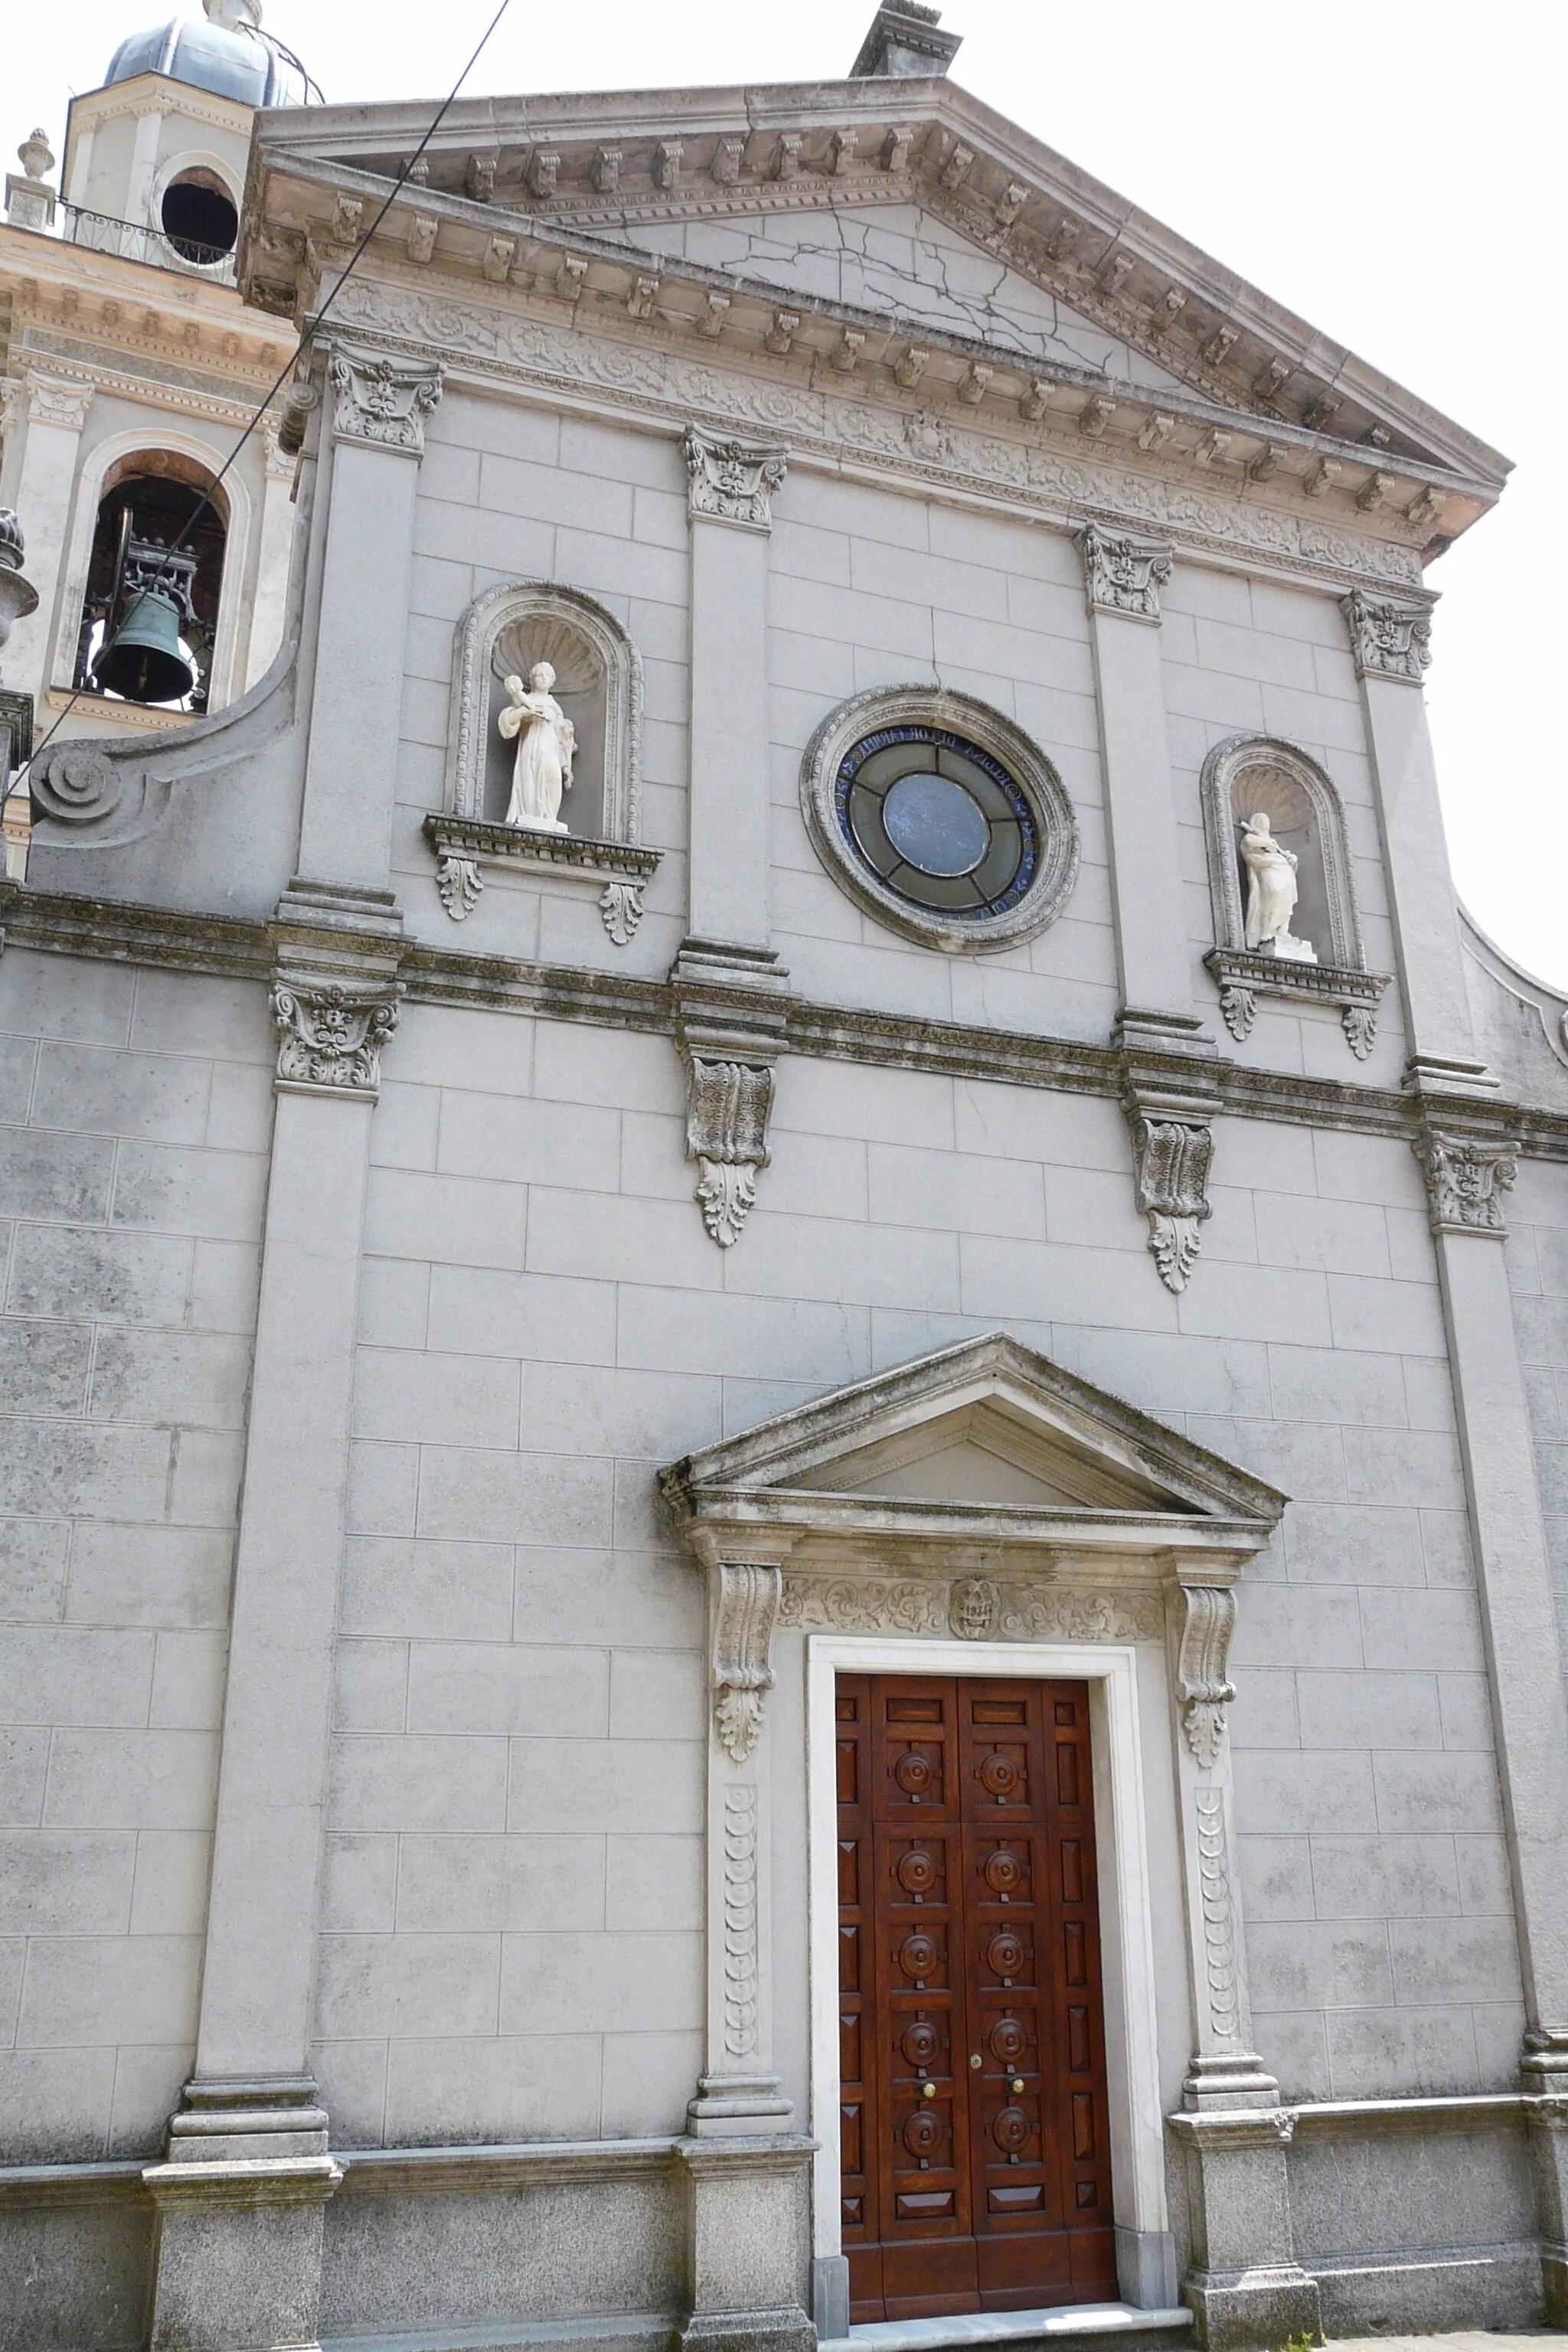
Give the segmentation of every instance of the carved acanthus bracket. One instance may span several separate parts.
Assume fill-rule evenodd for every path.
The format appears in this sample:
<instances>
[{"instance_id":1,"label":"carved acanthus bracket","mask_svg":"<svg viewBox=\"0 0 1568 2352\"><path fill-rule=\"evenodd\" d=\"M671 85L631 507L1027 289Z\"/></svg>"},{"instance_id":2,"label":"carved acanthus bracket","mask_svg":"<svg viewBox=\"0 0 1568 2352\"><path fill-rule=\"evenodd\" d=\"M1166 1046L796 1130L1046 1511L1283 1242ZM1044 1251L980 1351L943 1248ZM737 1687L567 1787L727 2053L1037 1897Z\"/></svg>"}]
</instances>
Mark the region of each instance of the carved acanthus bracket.
<instances>
[{"instance_id":1,"label":"carved acanthus bracket","mask_svg":"<svg viewBox=\"0 0 1568 2352\"><path fill-rule=\"evenodd\" d=\"M1433 1233L1454 1232L1505 1237L1507 1230L1504 1198L1517 1177L1518 1160L1512 1144L1501 1139L1477 1140L1430 1130L1413 1146L1423 1167L1428 1195L1430 1222Z\"/></svg>"},{"instance_id":2,"label":"carved acanthus bracket","mask_svg":"<svg viewBox=\"0 0 1568 2352\"><path fill-rule=\"evenodd\" d=\"M687 1071L687 1153L700 1170L696 1196L709 1234L721 1249L732 1246L755 1200L756 1174L769 1164L767 1136L774 1093L774 1064L785 1035L787 975L770 950L688 939L670 971L678 1043Z\"/></svg>"},{"instance_id":3,"label":"carved acanthus bracket","mask_svg":"<svg viewBox=\"0 0 1568 2352\"><path fill-rule=\"evenodd\" d=\"M734 438L721 437L692 425L683 436L682 449L689 473L689 510L691 518L716 520L764 531L771 530L771 498L783 485L787 468L787 453L780 448Z\"/></svg>"},{"instance_id":4,"label":"carved acanthus bracket","mask_svg":"<svg viewBox=\"0 0 1568 2352\"><path fill-rule=\"evenodd\" d=\"M717 1565L711 1671L715 1728L720 1743L734 1763L742 1762L753 1750L761 1729L765 1695L774 1682L769 1652L780 1605L783 1572L776 1564L741 1562Z\"/></svg>"},{"instance_id":5,"label":"carved acanthus bracket","mask_svg":"<svg viewBox=\"0 0 1568 2352\"><path fill-rule=\"evenodd\" d=\"M643 919L643 887L657 869L663 853L636 844L563 835L557 835L470 817L435 814L426 816L423 830L437 854L436 887L445 911L454 921L467 920L485 889L483 866L600 885L597 904L605 930L616 946L626 946Z\"/></svg>"},{"instance_id":6,"label":"carved acanthus bracket","mask_svg":"<svg viewBox=\"0 0 1568 2352\"><path fill-rule=\"evenodd\" d=\"M732 1246L754 1202L756 1174L770 1162L766 1139L775 1085L772 1065L707 1059L694 1054L689 1057L687 1152L700 1169L696 1194L709 1234L722 1248Z\"/></svg>"},{"instance_id":7,"label":"carved acanthus bracket","mask_svg":"<svg viewBox=\"0 0 1568 2352\"><path fill-rule=\"evenodd\" d=\"M270 992L269 1007L279 1034L275 1083L279 1090L374 1099L379 1089L379 1050L397 1026L403 987L397 982L367 987L321 979L280 975Z\"/></svg>"},{"instance_id":8,"label":"carved acanthus bracket","mask_svg":"<svg viewBox=\"0 0 1568 2352\"><path fill-rule=\"evenodd\" d=\"M1212 1213L1205 1188L1214 1145L1210 1127L1134 1108L1131 1113L1138 1207L1149 1219L1151 1250L1163 1283L1177 1295L1185 1288L1201 1245L1200 1223Z\"/></svg>"},{"instance_id":9,"label":"carved acanthus bracket","mask_svg":"<svg viewBox=\"0 0 1568 2352\"><path fill-rule=\"evenodd\" d=\"M426 418L441 400L444 384L443 370L436 363L404 362L367 353L338 351L330 362L329 378L336 396L332 428L336 441L377 446L421 458L424 450Z\"/></svg>"},{"instance_id":10,"label":"carved acanthus bracket","mask_svg":"<svg viewBox=\"0 0 1568 2352\"><path fill-rule=\"evenodd\" d=\"M1230 1587L1183 1584L1179 1587L1184 1612L1178 1655L1176 1690L1182 1711L1183 1730L1189 1748L1201 1769L1212 1769L1220 1754L1226 1728L1225 1708L1236 1693L1228 1676L1228 1654L1237 1615L1236 1595Z\"/></svg>"},{"instance_id":11,"label":"carved acanthus bracket","mask_svg":"<svg viewBox=\"0 0 1568 2352\"><path fill-rule=\"evenodd\" d=\"M1419 685L1430 661L1430 607L1372 594L1357 588L1342 600L1341 608L1348 621L1357 678L1385 677Z\"/></svg>"},{"instance_id":12,"label":"carved acanthus bracket","mask_svg":"<svg viewBox=\"0 0 1568 2352\"><path fill-rule=\"evenodd\" d=\"M1157 625L1161 619L1159 590L1173 575L1173 552L1168 545L1110 530L1091 522L1079 535L1084 562L1087 598L1089 610L1111 613Z\"/></svg>"}]
</instances>

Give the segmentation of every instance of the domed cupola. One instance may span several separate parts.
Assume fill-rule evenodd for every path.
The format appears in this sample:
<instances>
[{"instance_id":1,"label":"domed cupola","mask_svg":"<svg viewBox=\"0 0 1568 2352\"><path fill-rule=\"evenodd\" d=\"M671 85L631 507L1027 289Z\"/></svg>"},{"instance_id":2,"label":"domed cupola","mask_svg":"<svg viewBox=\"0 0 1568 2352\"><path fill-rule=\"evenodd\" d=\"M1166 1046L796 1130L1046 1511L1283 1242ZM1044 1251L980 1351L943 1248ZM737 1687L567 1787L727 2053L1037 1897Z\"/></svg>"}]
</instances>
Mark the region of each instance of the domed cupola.
<instances>
[{"instance_id":1,"label":"domed cupola","mask_svg":"<svg viewBox=\"0 0 1568 2352\"><path fill-rule=\"evenodd\" d=\"M261 0L203 0L206 22L183 16L125 39L115 51L105 78L106 87L151 72L254 107L292 105L304 101L303 82L291 63L260 33Z\"/></svg>"}]
</instances>

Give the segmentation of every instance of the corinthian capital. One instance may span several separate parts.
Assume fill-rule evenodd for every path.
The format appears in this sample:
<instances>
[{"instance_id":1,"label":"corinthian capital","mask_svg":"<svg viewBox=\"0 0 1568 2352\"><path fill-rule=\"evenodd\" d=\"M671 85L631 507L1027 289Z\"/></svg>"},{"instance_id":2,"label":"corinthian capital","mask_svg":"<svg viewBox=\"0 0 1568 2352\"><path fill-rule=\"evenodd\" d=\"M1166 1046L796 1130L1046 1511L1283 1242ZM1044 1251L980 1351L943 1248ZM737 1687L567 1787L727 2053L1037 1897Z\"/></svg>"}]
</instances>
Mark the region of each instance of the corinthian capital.
<instances>
[{"instance_id":1,"label":"corinthian capital","mask_svg":"<svg viewBox=\"0 0 1568 2352\"><path fill-rule=\"evenodd\" d=\"M420 457L424 449L426 418L442 398L444 376L437 362L397 362L384 356L340 350L333 355L328 373L336 396L332 432L337 441L373 446Z\"/></svg>"},{"instance_id":2,"label":"corinthian capital","mask_svg":"<svg viewBox=\"0 0 1568 2352\"><path fill-rule=\"evenodd\" d=\"M1516 1179L1518 1163L1512 1146L1503 1141L1474 1141L1430 1132L1413 1146L1421 1162L1427 1184L1430 1221L1434 1233L1449 1232L1488 1234L1501 1238L1506 1234L1505 1195Z\"/></svg>"},{"instance_id":3,"label":"corinthian capital","mask_svg":"<svg viewBox=\"0 0 1568 2352\"><path fill-rule=\"evenodd\" d=\"M1349 625L1357 678L1375 676L1419 685L1430 660L1430 612L1427 606L1370 594L1357 588L1341 601Z\"/></svg>"},{"instance_id":4,"label":"corinthian capital","mask_svg":"<svg viewBox=\"0 0 1568 2352\"><path fill-rule=\"evenodd\" d=\"M268 1002L279 1036L276 1080L278 1090L374 1099L379 1088L379 1051L397 1025L402 988L395 982L374 988L291 976L279 977Z\"/></svg>"},{"instance_id":5,"label":"corinthian capital","mask_svg":"<svg viewBox=\"0 0 1568 2352\"><path fill-rule=\"evenodd\" d=\"M1079 534L1085 569L1087 600L1091 612L1100 611L1156 624L1162 619L1158 589L1170 579L1173 568L1172 550L1165 544L1112 531L1092 522Z\"/></svg>"},{"instance_id":6,"label":"corinthian capital","mask_svg":"<svg viewBox=\"0 0 1568 2352\"><path fill-rule=\"evenodd\" d=\"M779 448L712 435L694 425L688 428L681 444L689 477L689 510L693 518L719 520L765 531L771 529L771 497L784 483L787 467L787 453Z\"/></svg>"}]
</instances>

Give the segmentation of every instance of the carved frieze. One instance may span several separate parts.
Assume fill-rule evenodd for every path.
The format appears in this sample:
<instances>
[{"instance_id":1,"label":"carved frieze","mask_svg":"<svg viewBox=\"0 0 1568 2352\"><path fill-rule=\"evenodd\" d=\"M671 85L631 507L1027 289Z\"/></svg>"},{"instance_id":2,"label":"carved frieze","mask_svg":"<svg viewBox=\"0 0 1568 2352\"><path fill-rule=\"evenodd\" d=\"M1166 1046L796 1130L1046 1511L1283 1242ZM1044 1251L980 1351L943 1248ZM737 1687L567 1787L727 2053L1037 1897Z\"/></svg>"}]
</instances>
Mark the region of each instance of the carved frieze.
<instances>
[{"instance_id":1,"label":"carved frieze","mask_svg":"<svg viewBox=\"0 0 1568 2352\"><path fill-rule=\"evenodd\" d=\"M788 456L781 448L716 436L692 425L683 436L682 448L689 472L689 508L691 517L721 521L765 531L771 529L771 497L784 482Z\"/></svg>"},{"instance_id":2,"label":"carved frieze","mask_svg":"<svg viewBox=\"0 0 1568 2352\"><path fill-rule=\"evenodd\" d=\"M1132 531L1176 536L1188 544L1259 555L1320 577L1363 579L1396 591L1419 583L1419 557L1414 549L1184 482L1131 472L1089 453L1079 435L1071 453L1041 443L1037 432L1009 432L1002 416L971 424L961 408L937 430L885 383L865 399L848 396L852 379L835 378L842 391L806 389L742 367L716 370L710 354L663 347L644 334L636 345L465 301L355 278L344 283L335 310L360 333L402 348L415 341L500 379L541 387L594 391L621 411L655 415L677 426L700 415L710 436L787 433L790 442L882 467L896 477L995 492L1058 516L1093 510L1123 519ZM899 389L912 390L913 375L895 367Z\"/></svg>"},{"instance_id":3,"label":"carved frieze","mask_svg":"<svg viewBox=\"0 0 1568 2352\"><path fill-rule=\"evenodd\" d=\"M1418 685L1430 663L1430 609L1426 606L1373 595L1357 588L1341 601L1349 625L1357 678L1384 677Z\"/></svg>"},{"instance_id":4,"label":"carved frieze","mask_svg":"<svg viewBox=\"0 0 1568 2352\"><path fill-rule=\"evenodd\" d=\"M734 1244L754 1200L756 1173L768 1164L767 1130L773 1098L774 1072L771 1065L710 1059L692 1054L688 1062L687 1152L700 1170L696 1195L709 1235L723 1249Z\"/></svg>"},{"instance_id":5,"label":"carved frieze","mask_svg":"<svg viewBox=\"0 0 1568 2352\"><path fill-rule=\"evenodd\" d=\"M1131 1114L1138 1207L1150 1222L1150 1247L1164 1286L1177 1295L1185 1288L1201 1245L1200 1224L1212 1214L1205 1188L1214 1144L1208 1125L1154 1116L1137 1108Z\"/></svg>"},{"instance_id":6,"label":"carved frieze","mask_svg":"<svg viewBox=\"0 0 1568 2352\"><path fill-rule=\"evenodd\" d=\"M433 362L396 362L381 354L340 351L332 355L328 374L336 397L333 422L334 437L341 442L367 445L419 457L423 456L426 419L441 400L444 379L441 368Z\"/></svg>"},{"instance_id":7,"label":"carved frieze","mask_svg":"<svg viewBox=\"0 0 1568 2352\"><path fill-rule=\"evenodd\" d=\"M1072 1642L1160 1641L1163 1628L1163 1606L1158 1595L1133 1591L1074 1590L1046 1582L1002 1583L973 1576L947 1580L868 1575L821 1578L793 1570L785 1573L778 1623L801 1631L884 1632L938 1637L952 1633L961 1638Z\"/></svg>"},{"instance_id":8,"label":"carved frieze","mask_svg":"<svg viewBox=\"0 0 1568 2352\"><path fill-rule=\"evenodd\" d=\"M742 1562L721 1564L717 1569L712 1659L715 1730L720 1743L734 1763L743 1762L753 1751L762 1725L764 1697L774 1679L770 1659L771 1639L780 1612L781 1571L777 1565Z\"/></svg>"},{"instance_id":9,"label":"carved frieze","mask_svg":"<svg viewBox=\"0 0 1568 2352\"><path fill-rule=\"evenodd\" d=\"M1202 1769L1212 1769L1219 1757L1226 1728L1225 1708L1236 1694L1227 1674L1229 1647L1236 1620L1236 1596L1228 1586L1181 1585L1184 1615L1177 1662L1177 1697L1182 1708L1183 1729L1189 1749Z\"/></svg>"},{"instance_id":10,"label":"carved frieze","mask_svg":"<svg viewBox=\"0 0 1568 2352\"><path fill-rule=\"evenodd\" d=\"M1504 1201L1517 1176L1518 1160L1512 1145L1500 1140L1476 1141L1431 1131L1413 1145L1426 1175L1432 1230L1505 1236L1507 1229Z\"/></svg>"},{"instance_id":11,"label":"carved frieze","mask_svg":"<svg viewBox=\"0 0 1568 2352\"><path fill-rule=\"evenodd\" d=\"M279 1035L275 1082L279 1090L374 1099L379 1088L379 1051L397 1026L402 989L396 984L368 989L350 983L280 976L270 992L269 1007Z\"/></svg>"},{"instance_id":12,"label":"carved frieze","mask_svg":"<svg viewBox=\"0 0 1568 2352\"><path fill-rule=\"evenodd\" d=\"M1159 589L1171 578L1173 555L1167 545L1106 530L1092 522L1079 535L1085 568L1087 599L1090 611L1103 611L1158 625L1161 617Z\"/></svg>"}]
</instances>

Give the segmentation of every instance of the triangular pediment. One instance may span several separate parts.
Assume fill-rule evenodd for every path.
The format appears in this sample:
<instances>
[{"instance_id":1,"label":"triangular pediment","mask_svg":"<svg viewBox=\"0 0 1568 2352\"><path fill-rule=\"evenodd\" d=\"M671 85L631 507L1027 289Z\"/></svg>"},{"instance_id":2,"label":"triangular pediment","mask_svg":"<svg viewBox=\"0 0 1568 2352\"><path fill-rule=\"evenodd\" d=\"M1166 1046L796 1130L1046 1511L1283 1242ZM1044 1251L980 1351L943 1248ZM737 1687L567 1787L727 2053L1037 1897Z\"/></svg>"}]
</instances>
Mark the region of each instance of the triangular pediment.
<instances>
[{"instance_id":1,"label":"triangular pediment","mask_svg":"<svg viewBox=\"0 0 1568 2352\"><path fill-rule=\"evenodd\" d=\"M447 112L422 161L423 182L403 188L375 242L391 258L417 250L425 284L468 277L547 293L559 282L610 315L622 307L654 333L694 325L716 355L760 341L785 372L843 367L897 377L910 341L931 334L995 379L952 375L957 399L1007 413L1037 400L1027 368L1104 391L1111 411L1090 410L1080 430L1210 469L1210 481L1310 480L1326 513L1343 499L1366 514L1392 506L1449 538L1495 498L1509 467L1499 453L951 81L874 79L779 86L460 100ZM395 104L278 111L260 118L241 250L247 296L268 308L308 309L429 127L428 107ZM803 312L797 339L752 317L742 290L773 289ZM721 321L704 291L729 279L737 294ZM837 313L862 347L837 347L826 321ZM1170 393L1169 411L1145 415L1136 392ZM897 249L907 236L921 250L907 276ZM563 249L584 257L586 273L561 273ZM667 281L644 294L637 277L663 270ZM622 277L592 257L626 255Z\"/></svg>"},{"instance_id":2,"label":"triangular pediment","mask_svg":"<svg viewBox=\"0 0 1568 2352\"><path fill-rule=\"evenodd\" d=\"M660 1476L666 1500L688 1528L784 1528L813 1533L1012 1544L1043 1542L1140 1550L1220 1544L1243 1558L1266 1539L1287 1499L1266 1484L1000 1332L935 1353L785 1412L673 1465Z\"/></svg>"}]
</instances>

